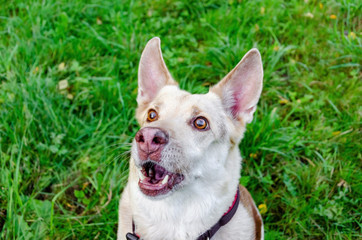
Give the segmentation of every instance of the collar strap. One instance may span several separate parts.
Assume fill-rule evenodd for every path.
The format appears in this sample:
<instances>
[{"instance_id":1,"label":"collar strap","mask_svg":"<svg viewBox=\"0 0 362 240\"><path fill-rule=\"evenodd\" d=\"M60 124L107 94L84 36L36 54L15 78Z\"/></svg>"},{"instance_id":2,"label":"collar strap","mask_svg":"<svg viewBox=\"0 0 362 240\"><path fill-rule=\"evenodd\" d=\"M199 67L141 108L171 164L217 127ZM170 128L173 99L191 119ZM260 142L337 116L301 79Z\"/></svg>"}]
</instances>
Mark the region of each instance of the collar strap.
<instances>
[{"instance_id":1,"label":"collar strap","mask_svg":"<svg viewBox=\"0 0 362 240\"><path fill-rule=\"evenodd\" d=\"M212 238L220 228L228 223L236 213L240 200L240 195L239 188L238 188L232 205L229 209L219 220L219 221L208 230L197 238L196 240L208 240ZM132 221L132 227L133 233L127 233L126 237L127 239L128 240L139 240L140 238L135 232L135 225L133 219Z\"/></svg>"},{"instance_id":2,"label":"collar strap","mask_svg":"<svg viewBox=\"0 0 362 240\"><path fill-rule=\"evenodd\" d=\"M132 221L132 232L134 233L127 233L126 235L126 239L129 240L139 240L140 238L140 236L135 233L135 224L133 218Z\"/></svg>"},{"instance_id":3,"label":"collar strap","mask_svg":"<svg viewBox=\"0 0 362 240\"><path fill-rule=\"evenodd\" d=\"M197 238L197 240L208 240L212 238L220 228L228 223L232 218L235 214L236 213L240 200L240 198L239 187L236 194L232 205L226 213L221 217L219 221L208 230Z\"/></svg>"}]
</instances>

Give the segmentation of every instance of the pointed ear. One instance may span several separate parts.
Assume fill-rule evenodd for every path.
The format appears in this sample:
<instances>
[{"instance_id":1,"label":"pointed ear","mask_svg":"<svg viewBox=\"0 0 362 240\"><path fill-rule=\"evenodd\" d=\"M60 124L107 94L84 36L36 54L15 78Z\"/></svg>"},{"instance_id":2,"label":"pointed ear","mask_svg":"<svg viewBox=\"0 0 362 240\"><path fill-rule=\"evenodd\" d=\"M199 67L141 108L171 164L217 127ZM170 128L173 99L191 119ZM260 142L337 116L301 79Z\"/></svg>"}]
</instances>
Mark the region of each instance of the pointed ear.
<instances>
[{"instance_id":1,"label":"pointed ear","mask_svg":"<svg viewBox=\"0 0 362 240\"><path fill-rule=\"evenodd\" d=\"M166 66L162 56L160 45L160 39L157 37L153 37L147 44L143 51L139 65L138 76L138 93L137 100L138 104L146 104L153 100L161 88L167 85L178 85L172 78Z\"/></svg>"},{"instance_id":2,"label":"pointed ear","mask_svg":"<svg viewBox=\"0 0 362 240\"><path fill-rule=\"evenodd\" d=\"M251 123L262 89L263 71L261 57L259 51L254 48L249 51L242 59L232 71L210 90L215 93L221 98L223 106L230 115L235 119L239 121L241 120L246 123Z\"/></svg>"}]
</instances>

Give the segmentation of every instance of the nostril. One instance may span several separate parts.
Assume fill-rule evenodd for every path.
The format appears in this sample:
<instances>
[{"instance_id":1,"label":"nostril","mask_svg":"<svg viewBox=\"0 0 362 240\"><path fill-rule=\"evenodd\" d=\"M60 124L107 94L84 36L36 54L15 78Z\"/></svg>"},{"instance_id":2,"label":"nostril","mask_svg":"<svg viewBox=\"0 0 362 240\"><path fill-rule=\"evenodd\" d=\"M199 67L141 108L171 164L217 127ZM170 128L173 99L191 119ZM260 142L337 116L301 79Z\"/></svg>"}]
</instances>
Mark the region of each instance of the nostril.
<instances>
[{"instance_id":1,"label":"nostril","mask_svg":"<svg viewBox=\"0 0 362 240\"><path fill-rule=\"evenodd\" d=\"M136 142L140 143L144 143L145 141L143 134L140 132L138 132L135 137Z\"/></svg>"},{"instance_id":2,"label":"nostril","mask_svg":"<svg viewBox=\"0 0 362 240\"><path fill-rule=\"evenodd\" d=\"M156 144L162 144L163 140L159 137L154 137L152 142Z\"/></svg>"},{"instance_id":3,"label":"nostril","mask_svg":"<svg viewBox=\"0 0 362 240\"><path fill-rule=\"evenodd\" d=\"M158 131L152 139L152 143L159 145L166 144L168 142L168 138L166 134L164 132L160 131L159 132Z\"/></svg>"}]
</instances>

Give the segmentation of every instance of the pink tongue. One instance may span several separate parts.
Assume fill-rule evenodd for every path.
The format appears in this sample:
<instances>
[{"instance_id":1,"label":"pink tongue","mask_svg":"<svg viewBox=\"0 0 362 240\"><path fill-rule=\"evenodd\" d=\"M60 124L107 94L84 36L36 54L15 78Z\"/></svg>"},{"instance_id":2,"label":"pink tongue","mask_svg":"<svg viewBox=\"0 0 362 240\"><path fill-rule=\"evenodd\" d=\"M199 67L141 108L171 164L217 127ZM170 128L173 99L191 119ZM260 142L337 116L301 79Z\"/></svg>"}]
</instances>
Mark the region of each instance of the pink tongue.
<instances>
[{"instance_id":1,"label":"pink tongue","mask_svg":"<svg viewBox=\"0 0 362 240\"><path fill-rule=\"evenodd\" d=\"M155 165L154 167L155 177L154 175L155 180L159 181L159 180L163 179L166 172L166 170L162 167L158 165Z\"/></svg>"}]
</instances>

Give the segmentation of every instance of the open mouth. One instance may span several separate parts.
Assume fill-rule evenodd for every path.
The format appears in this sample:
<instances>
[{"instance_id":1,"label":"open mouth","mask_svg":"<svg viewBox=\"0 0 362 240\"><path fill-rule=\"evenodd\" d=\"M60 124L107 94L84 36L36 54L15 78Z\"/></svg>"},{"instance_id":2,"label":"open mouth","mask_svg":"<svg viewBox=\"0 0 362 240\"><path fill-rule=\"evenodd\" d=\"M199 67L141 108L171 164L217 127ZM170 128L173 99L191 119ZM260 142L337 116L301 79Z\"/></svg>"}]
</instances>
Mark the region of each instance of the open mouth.
<instances>
[{"instance_id":1,"label":"open mouth","mask_svg":"<svg viewBox=\"0 0 362 240\"><path fill-rule=\"evenodd\" d=\"M165 194L171 191L178 184L183 181L184 177L182 174L169 172L161 166L155 163L151 162L146 162L148 163L143 164L139 175L140 178L138 184L141 190L145 195L150 196L156 196Z\"/></svg>"}]
</instances>

